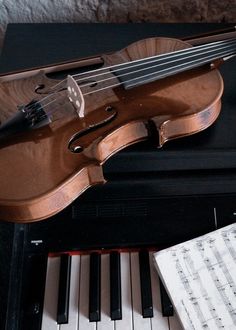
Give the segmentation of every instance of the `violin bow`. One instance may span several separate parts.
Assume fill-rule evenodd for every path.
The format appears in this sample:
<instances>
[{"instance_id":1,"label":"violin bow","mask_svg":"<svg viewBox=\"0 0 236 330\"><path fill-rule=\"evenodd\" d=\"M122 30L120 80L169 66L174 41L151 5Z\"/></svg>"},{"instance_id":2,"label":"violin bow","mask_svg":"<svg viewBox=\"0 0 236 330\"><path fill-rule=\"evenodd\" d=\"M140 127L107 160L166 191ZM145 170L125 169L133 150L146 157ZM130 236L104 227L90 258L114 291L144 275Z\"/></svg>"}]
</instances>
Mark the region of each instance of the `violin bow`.
<instances>
[{"instance_id":1,"label":"violin bow","mask_svg":"<svg viewBox=\"0 0 236 330\"><path fill-rule=\"evenodd\" d=\"M186 41L192 45L194 46L196 45L200 45L205 43L212 42L229 39L232 38L236 37L236 26L232 26L232 27L221 29L213 31L206 33L181 38L181 40Z\"/></svg>"}]
</instances>

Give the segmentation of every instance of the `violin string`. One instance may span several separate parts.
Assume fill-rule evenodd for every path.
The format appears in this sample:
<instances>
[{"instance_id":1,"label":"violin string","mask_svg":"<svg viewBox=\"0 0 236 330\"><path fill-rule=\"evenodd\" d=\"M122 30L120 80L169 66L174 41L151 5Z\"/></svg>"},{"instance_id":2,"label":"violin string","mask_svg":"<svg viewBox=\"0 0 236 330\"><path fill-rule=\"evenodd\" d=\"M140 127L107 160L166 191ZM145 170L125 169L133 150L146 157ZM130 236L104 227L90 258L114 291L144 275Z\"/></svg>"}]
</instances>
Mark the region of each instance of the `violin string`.
<instances>
[{"instance_id":1,"label":"violin string","mask_svg":"<svg viewBox=\"0 0 236 330\"><path fill-rule=\"evenodd\" d=\"M220 47L222 43L227 43L234 41L234 39L230 39L228 40L220 41L203 45L198 46L193 49L190 48L164 54L161 54L143 59L138 59L140 60L133 61L128 65L129 62L119 64L104 68L102 68L95 70L88 71L82 74L87 74L90 72L92 72L100 70L108 70L109 68L124 65L126 64L126 67L121 69L117 69L117 71L123 70L132 67L140 65L145 65L146 63L150 63L154 61L147 61L151 58L156 58L160 59L160 57L165 56L171 53L173 57L178 55L176 53L184 52L188 51L189 54L191 49L191 53L196 51L197 49L199 52L199 47L201 51L202 47L210 49L213 45L214 47L220 45ZM65 79L49 88L51 89L56 91L49 94L45 97L35 102L27 107L27 110L31 110L36 104L40 104L51 96L59 92L62 89L56 90L55 89L55 87L59 86L65 82L66 82L66 79ZM101 73L97 75L86 77L86 79L90 79L92 77L100 75L110 74L110 71L109 71L105 73ZM139 62L142 61L146 61L143 63L134 65L131 63L135 62ZM88 85L91 85L91 83L88 83L80 87L84 87ZM96 82L96 84L106 80L103 78L103 80ZM116 77L111 77L107 79L108 80L113 79ZM167 56L167 58L169 57L170 58L172 56ZM78 75L74 75L73 77L77 76ZM80 78L79 80L75 80L77 81L81 80ZM157 61L156 59L154 62ZM141 71L145 69L140 70ZM130 73L125 73L128 74ZM120 76L115 76L118 77Z\"/></svg>"},{"instance_id":2,"label":"violin string","mask_svg":"<svg viewBox=\"0 0 236 330\"><path fill-rule=\"evenodd\" d=\"M196 60L194 61L190 61L185 63L185 68L180 71L179 66L181 65L173 66L172 69L179 68L173 71L172 70L171 75L193 68L193 64L194 65L200 60ZM232 54L232 52L235 53L235 50L230 50L226 51L222 51L214 57L210 56L204 57L206 58L203 59L208 60L204 63L205 64L219 58L219 54L221 56L228 56ZM123 82L119 82L119 83L112 85L107 86L97 90L91 92L85 93L82 95L84 96L98 92L109 88L116 87L123 84ZM154 72L134 78L127 80L126 83L132 81L150 76L152 76L157 73L156 72ZM55 108L41 117L42 119L46 117L51 116L57 109ZM48 103L38 109L44 109L50 104L56 101L58 99L54 99ZM163 75L158 75L158 78L162 78L166 77L166 74L161 74ZM155 77L151 78L151 81L156 80L157 78L157 74ZM169 69L169 68L163 70L158 72L163 72ZM202 62L197 64L201 65L204 64ZM146 81L144 82L150 82L149 78L148 81L144 80Z\"/></svg>"},{"instance_id":3,"label":"violin string","mask_svg":"<svg viewBox=\"0 0 236 330\"><path fill-rule=\"evenodd\" d=\"M103 88L87 93L83 94L84 96L106 89L119 86L120 85L124 83L120 82L119 83L107 86ZM138 79L154 75L156 72L148 74L139 77L133 78L132 79L125 81L128 82L133 81ZM216 58L212 58L212 56L208 56L204 58L208 60L207 61L206 63L215 59L219 58L219 53ZM58 99L55 99L51 101L43 106L41 106L38 110L41 108L44 109L50 104L56 101ZM49 112L45 114L47 115L42 115L42 117L46 117L52 115L55 111L55 109ZM227 56L231 54L230 50L226 53L222 51L221 54L221 56ZM190 69L194 66L191 64L183 68L185 69L183 70ZM180 72L180 70L178 69L174 71L173 70L171 74L174 74ZM192 63L199 61L200 60L197 60L193 61L187 62L187 64ZM166 74L162 74L159 78L162 78L166 76ZM152 82L154 79L155 81L157 76L153 77L155 78L151 78ZM179 67L179 65L175 66L173 68ZM169 69L165 69L161 72L168 70ZM198 65L202 65L202 61L201 63ZM149 78L149 80L148 83L150 80Z\"/></svg>"},{"instance_id":4,"label":"violin string","mask_svg":"<svg viewBox=\"0 0 236 330\"><path fill-rule=\"evenodd\" d=\"M43 105L42 101L44 101L51 97L52 96L56 94L62 90L63 90L62 88L58 90L57 90L54 92L49 93L46 97L45 95L42 99L37 100L31 104L25 106L26 110L28 110L28 111L33 109L36 105L40 105L40 107L36 109L38 110L43 109L42 104L44 107L50 104L51 102L44 105ZM52 88L59 85L60 84L64 82L64 80L61 81L57 84L51 87ZM55 101L58 99L56 98L53 100Z\"/></svg>"},{"instance_id":5,"label":"violin string","mask_svg":"<svg viewBox=\"0 0 236 330\"><path fill-rule=\"evenodd\" d=\"M139 59L134 61L122 63L94 70L92 70L82 73L81 74L81 75L90 73L91 72L95 72L103 70L109 70L110 68L119 67L125 65L127 66L124 68L117 69L116 71L127 70L127 68L132 68L136 66L143 65L161 60L168 58L173 57L178 55L179 56L186 52L190 53L197 51L202 50L202 48L209 48L207 49L223 44L236 41L234 40L236 39L230 39L226 40L214 42L194 47L193 49L191 48L183 49L176 51L157 55L145 58L146 59ZM28 110L32 109L37 103L41 103L48 98L56 93L61 90L55 90L56 87L59 86L65 82L66 82L66 78L53 86L49 88L56 91L49 94L43 98L35 102L27 107ZM107 72L98 74L87 77L86 78L87 79L91 79L89 78L97 76L101 75L110 74L110 71ZM80 87L84 87L88 85L91 85L91 83L88 83ZM149 61L149 59L153 59L153 58L157 59L153 61ZM134 64L133 63L141 62L142 61L144 63ZM97 82L95 83L99 83L106 80L102 80ZM71 76L74 77L80 75L80 74L79 74ZM82 79L79 79L75 81L78 81ZM162 58L162 57L166 57L166 58ZM108 80L110 79L112 78L108 78Z\"/></svg>"},{"instance_id":6,"label":"violin string","mask_svg":"<svg viewBox=\"0 0 236 330\"><path fill-rule=\"evenodd\" d=\"M118 67L122 66L122 68L118 68L115 70L116 72L125 70L139 66L141 66L146 65L150 63L154 63L158 61L168 60L169 58L180 57L181 55L185 55L185 53L189 54L189 56L196 52L203 51L201 50L207 51L203 48L206 48L209 53L208 49L214 48L220 46L224 47L223 46L227 45L236 41L236 39L231 39L226 41L224 41L219 44L209 45L205 46L207 45L202 46L198 46L193 48L189 48L163 54L161 54L141 59L123 63L118 64L86 72L84 72L80 74L73 75L73 78L77 77L78 75L82 75L103 70L108 70ZM97 77L101 75L109 74L111 72L109 71L108 72L96 74L77 79L75 80L78 82L81 80L89 79ZM198 56L196 55L198 54L194 55L192 56Z\"/></svg>"},{"instance_id":7,"label":"violin string","mask_svg":"<svg viewBox=\"0 0 236 330\"><path fill-rule=\"evenodd\" d=\"M174 60L163 62L165 63L161 63L140 69L124 73L107 78L96 81L95 80L96 84L97 84L110 80L111 80L129 75L140 72L146 70L152 69L157 67L169 64L175 62L176 64L177 60L175 58ZM201 55L201 54L197 53L197 54L186 56L178 60L181 61L191 57L192 58ZM229 45L220 47L217 51L223 48L224 50L227 48L232 46L231 44ZM81 89L87 86L91 86L91 82L89 82L80 87ZM213 49L215 50L208 51L208 53L214 52L217 50ZM107 74L111 74L110 72L108 73L104 73L103 75ZM235 43L236 45L236 40ZM148 63L150 63L149 61ZM77 79L76 81L78 81Z\"/></svg>"},{"instance_id":8,"label":"violin string","mask_svg":"<svg viewBox=\"0 0 236 330\"><path fill-rule=\"evenodd\" d=\"M119 68L116 71L120 70L124 70L117 67L121 67L126 65L125 69L132 67L137 63L141 62L145 62L141 65L143 65L151 59L165 59L169 57L176 56L180 56L186 52L192 53L193 52L206 48L216 47L220 44L224 44L236 40L235 38L230 38L230 39L214 42L209 43L202 45L197 46L178 50L162 54L155 55L148 57L122 63L116 64L109 66L81 73L80 73L73 75L73 78L83 75L109 69ZM98 75L93 75L95 76L89 76L85 78L89 79Z\"/></svg>"},{"instance_id":9,"label":"violin string","mask_svg":"<svg viewBox=\"0 0 236 330\"><path fill-rule=\"evenodd\" d=\"M115 79L120 77L123 76L131 74L148 69L150 68L144 68L142 69L126 73L122 74L124 75L113 76L106 79L103 79L96 82L96 84L103 82L107 80ZM51 93L45 97L40 100L36 102L32 105L27 108L29 110L34 107L37 103L43 104L42 102L44 101L53 95L59 92L58 91L57 89L56 91ZM63 81L62 81L52 87L54 88L57 86L58 86L63 83L66 79ZM88 85L91 85L91 83L87 83L80 87L82 88ZM162 64L162 65L165 65L174 61L169 61ZM226 45L226 47L230 46L232 43L232 41ZM183 58L180 59L182 60L190 57L191 56L187 56ZM220 43L220 45L221 47L218 47L217 50L222 48L222 43ZM152 68L158 66L160 66L161 64L157 64L159 65L152 66ZM202 51L200 54L194 54L193 56L201 55ZM210 52L215 51L216 49L212 50L208 51ZM110 74L110 70L108 73ZM89 79L91 77L90 75ZM103 75L105 74L104 72ZM148 63L150 63L149 61Z\"/></svg>"},{"instance_id":10,"label":"violin string","mask_svg":"<svg viewBox=\"0 0 236 330\"><path fill-rule=\"evenodd\" d=\"M228 56L236 52L236 48L235 50L222 51L220 54L215 55L215 57L212 57L213 55L202 58L207 61L203 63L202 60L197 60L191 61L181 64L171 67L172 69L183 65L186 67L184 67L182 71L190 68L197 67L193 64L197 62L199 62L198 65L199 66L200 66L207 63L217 59L219 58L219 55L222 56ZM160 72L164 72L170 70L170 68L165 68L167 69L159 70L158 69L158 74L157 76L157 72L154 72L140 76L126 80L125 83L144 78L144 77L149 76L156 74L155 79L158 77L162 78L167 76L165 75L158 76ZM118 86L122 84L123 84L123 82L119 82L119 83L111 85L95 90L85 93L83 93L83 96L89 95L99 91ZM169 75L175 74L176 73L176 69L175 71L171 71ZM192 64L187 66L185 66L187 64L185 63L189 64L190 63L194 63ZM151 67L147 69L151 69L153 67Z\"/></svg>"}]
</instances>

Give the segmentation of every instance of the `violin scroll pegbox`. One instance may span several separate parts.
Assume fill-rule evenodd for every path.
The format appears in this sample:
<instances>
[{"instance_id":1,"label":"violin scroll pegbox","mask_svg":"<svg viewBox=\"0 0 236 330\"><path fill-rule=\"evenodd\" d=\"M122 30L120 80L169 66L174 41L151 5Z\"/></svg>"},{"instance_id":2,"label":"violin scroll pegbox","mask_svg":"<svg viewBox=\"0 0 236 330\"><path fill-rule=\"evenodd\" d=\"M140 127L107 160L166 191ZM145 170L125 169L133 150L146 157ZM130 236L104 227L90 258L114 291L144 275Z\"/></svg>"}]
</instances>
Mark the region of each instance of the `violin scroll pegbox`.
<instances>
[{"instance_id":1,"label":"violin scroll pegbox","mask_svg":"<svg viewBox=\"0 0 236 330\"><path fill-rule=\"evenodd\" d=\"M77 113L80 118L84 118L85 114L84 109L85 109L85 105L84 98L82 94L81 90L75 80L71 75L68 75L67 78L67 94L70 101L73 105L75 108Z\"/></svg>"}]
</instances>

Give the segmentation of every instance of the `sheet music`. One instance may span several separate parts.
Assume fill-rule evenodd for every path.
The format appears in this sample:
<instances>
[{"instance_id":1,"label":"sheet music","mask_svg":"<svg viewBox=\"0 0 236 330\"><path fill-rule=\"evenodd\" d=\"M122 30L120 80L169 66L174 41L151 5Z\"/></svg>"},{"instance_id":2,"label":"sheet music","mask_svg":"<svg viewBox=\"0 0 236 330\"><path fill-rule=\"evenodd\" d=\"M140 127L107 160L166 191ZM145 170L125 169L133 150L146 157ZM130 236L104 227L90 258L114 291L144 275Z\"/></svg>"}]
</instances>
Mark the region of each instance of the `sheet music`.
<instances>
[{"instance_id":1,"label":"sheet music","mask_svg":"<svg viewBox=\"0 0 236 330\"><path fill-rule=\"evenodd\" d=\"M197 238L161 251L154 254L154 257L158 272L175 307L177 313L185 330L216 330L220 329L231 330L236 330L236 223Z\"/></svg>"}]
</instances>

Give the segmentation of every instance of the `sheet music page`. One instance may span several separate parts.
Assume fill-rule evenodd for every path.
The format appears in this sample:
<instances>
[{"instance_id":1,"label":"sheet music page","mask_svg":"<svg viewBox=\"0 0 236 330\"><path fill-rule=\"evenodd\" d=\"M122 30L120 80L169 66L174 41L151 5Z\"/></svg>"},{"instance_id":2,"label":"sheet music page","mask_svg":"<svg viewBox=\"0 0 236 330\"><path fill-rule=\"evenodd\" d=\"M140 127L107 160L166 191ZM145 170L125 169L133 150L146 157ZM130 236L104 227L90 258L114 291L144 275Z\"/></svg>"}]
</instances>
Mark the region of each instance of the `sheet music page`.
<instances>
[{"instance_id":1,"label":"sheet music page","mask_svg":"<svg viewBox=\"0 0 236 330\"><path fill-rule=\"evenodd\" d=\"M188 241L158 252L154 254L155 263L160 276L185 330L215 330L219 329L232 330L236 330L236 223L192 240Z\"/></svg>"}]
</instances>

